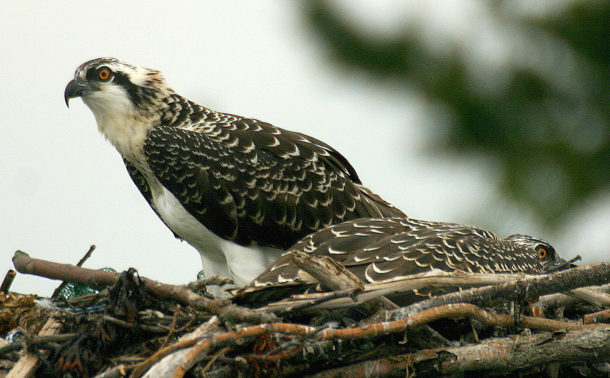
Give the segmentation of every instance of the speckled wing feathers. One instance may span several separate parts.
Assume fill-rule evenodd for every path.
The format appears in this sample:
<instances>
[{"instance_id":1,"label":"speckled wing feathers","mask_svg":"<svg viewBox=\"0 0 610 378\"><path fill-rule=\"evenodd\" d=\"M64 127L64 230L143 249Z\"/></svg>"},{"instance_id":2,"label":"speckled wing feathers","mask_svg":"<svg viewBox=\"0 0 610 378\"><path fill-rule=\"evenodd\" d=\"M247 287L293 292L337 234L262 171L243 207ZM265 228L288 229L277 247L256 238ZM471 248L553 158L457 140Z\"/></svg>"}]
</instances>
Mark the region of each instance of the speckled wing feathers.
<instances>
[{"instance_id":1,"label":"speckled wing feathers","mask_svg":"<svg viewBox=\"0 0 610 378\"><path fill-rule=\"evenodd\" d=\"M545 269L534 248L525 248L509 239L502 239L492 232L478 228L450 223L423 221L401 217L381 219L358 219L331 226L306 237L300 241L249 285L243 292L267 286L274 287L309 284L301 277L305 277L297 266L290 263L290 252L295 251L333 257L366 282L376 282L403 277L436 269L447 271L459 271L482 273L513 273L520 272L532 274L544 273Z\"/></svg>"},{"instance_id":2,"label":"speckled wing feathers","mask_svg":"<svg viewBox=\"0 0 610 378\"><path fill-rule=\"evenodd\" d=\"M178 118L166 120L168 124L154 127L146 139L144 150L149 165L155 176L180 201L187 211L215 234L243 245L254 244L286 249L302 237L323 227L350 219L362 217L402 216L402 212L361 186L355 171L343 156L322 142L298 133L289 132L260 121L217 112L187 102L179 106L199 116L187 116L183 111ZM177 121L196 120L197 122L174 126Z\"/></svg>"}]
</instances>

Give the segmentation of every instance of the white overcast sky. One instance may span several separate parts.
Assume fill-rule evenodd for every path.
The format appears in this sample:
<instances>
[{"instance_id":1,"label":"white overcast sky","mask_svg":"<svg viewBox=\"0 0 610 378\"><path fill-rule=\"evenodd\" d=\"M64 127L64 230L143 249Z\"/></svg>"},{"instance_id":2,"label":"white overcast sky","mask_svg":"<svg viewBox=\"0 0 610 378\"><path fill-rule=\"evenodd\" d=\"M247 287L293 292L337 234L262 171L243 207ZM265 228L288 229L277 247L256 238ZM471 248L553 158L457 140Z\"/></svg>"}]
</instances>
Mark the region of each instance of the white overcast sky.
<instances>
[{"instance_id":1,"label":"white overcast sky","mask_svg":"<svg viewBox=\"0 0 610 378\"><path fill-rule=\"evenodd\" d=\"M151 2L93 2L8 2L2 6L0 65L0 172L0 277L12 266L12 253L19 248L34 257L75 264L92 243L98 247L85 266L95 268L110 266L118 270L136 267L143 276L170 283L183 283L193 280L201 268L198 254L191 246L175 239L149 207L128 177L118 153L98 132L93 115L80 100L72 100L70 110L64 104L63 91L78 64L95 57L112 56L133 64L160 69L176 92L213 109L262 119L278 126L312 135L331 144L351 161L365 184L414 218L475 223L503 234L527 233L548 239L566 257L580 252L586 263L606 259L610 242L610 199L592 198L588 209L554 232L544 231L521 210L496 198L491 185L494 167L472 158L426 157L424 146L425 131L433 121L429 105L414 95L407 95L391 85L336 69L306 27L293 1L211 1L173 2L171 6L159 6ZM478 1L370 1L342 1L352 9L351 14L373 32L384 33L404 22L403 13L435 25L425 37L434 42L436 33L467 37L481 8ZM11 289L18 292L49 295L59 282L19 274ZM492 51L492 58L502 59L502 51Z\"/></svg>"}]
</instances>

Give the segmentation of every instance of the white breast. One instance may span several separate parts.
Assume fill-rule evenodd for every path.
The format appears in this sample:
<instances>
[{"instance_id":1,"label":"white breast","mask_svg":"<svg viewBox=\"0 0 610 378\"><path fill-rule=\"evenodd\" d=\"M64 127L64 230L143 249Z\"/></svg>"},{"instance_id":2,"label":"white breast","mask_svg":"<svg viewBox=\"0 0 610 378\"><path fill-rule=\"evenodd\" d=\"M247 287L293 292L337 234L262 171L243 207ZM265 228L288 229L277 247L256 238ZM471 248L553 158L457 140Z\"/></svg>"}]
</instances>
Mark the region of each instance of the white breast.
<instances>
[{"instance_id":1,"label":"white breast","mask_svg":"<svg viewBox=\"0 0 610 378\"><path fill-rule=\"evenodd\" d=\"M206 277L216 274L232 277L238 286L242 286L248 283L257 276L268 266L276 260L284 251L274 248L254 246L246 247L221 238L208 229L187 212L174 195L161 185L161 190L153 192L153 205L165 223L177 234L198 250L201 256L204 273Z\"/></svg>"}]
</instances>

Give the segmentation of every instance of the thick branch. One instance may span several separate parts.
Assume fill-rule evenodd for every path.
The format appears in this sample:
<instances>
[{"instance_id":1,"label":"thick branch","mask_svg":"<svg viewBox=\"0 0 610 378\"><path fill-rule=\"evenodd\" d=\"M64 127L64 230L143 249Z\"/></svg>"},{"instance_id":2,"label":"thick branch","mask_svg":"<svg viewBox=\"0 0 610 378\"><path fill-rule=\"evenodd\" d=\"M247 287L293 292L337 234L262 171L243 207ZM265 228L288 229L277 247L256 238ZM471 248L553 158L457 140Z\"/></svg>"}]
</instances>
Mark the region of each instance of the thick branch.
<instances>
[{"instance_id":1,"label":"thick branch","mask_svg":"<svg viewBox=\"0 0 610 378\"><path fill-rule=\"evenodd\" d=\"M486 287L470 289L433 298L404 307L397 310L389 311L386 319L401 319L430 308L453 303L473 303L478 304L498 299L522 301L534 299L541 295L571 290L579 287L604 284L610 282L610 263L604 262L595 265L585 266L551 274L538 276Z\"/></svg>"},{"instance_id":2,"label":"thick branch","mask_svg":"<svg viewBox=\"0 0 610 378\"><path fill-rule=\"evenodd\" d=\"M559 362L563 364L589 362L600 362L610 360L610 325L602 328L595 328L569 331L565 333L544 333L514 338L501 338L486 340L478 344L460 348L445 349L452 355L437 356L440 373L459 371L490 370L511 371L553 362ZM426 357L426 351L421 351L413 355L414 359L420 361Z\"/></svg>"},{"instance_id":3,"label":"thick branch","mask_svg":"<svg viewBox=\"0 0 610 378\"><path fill-rule=\"evenodd\" d=\"M363 376L363 374L378 376L384 376L411 373L453 374L471 371L492 371L505 373L540 365L558 362L564 365L588 362L602 362L610 360L610 325L602 328L575 330L564 333L552 333L548 332L527 336L488 339L476 344L453 348L442 348L423 350L410 354L363 362L318 373L313 377L326 378L344 376Z\"/></svg>"},{"instance_id":4,"label":"thick branch","mask_svg":"<svg viewBox=\"0 0 610 378\"><path fill-rule=\"evenodd\" d=\"M183 285L171 285L148 279L142 278L145 288L158 297L176 300L180 302L217 315L222 319L233 322L237 320L254 323L278 321L275 315L249 309L234 305L230 301L223 299L210 299L196 294ZM13 263L17 271L26 274L31 274L48 278L69 281L89 286L111 286L119 279L119 273L88 269L67 264L60 264L44 260L31 258L28 254L18 250L13 257Z\"/></svg>"}]
</instances>

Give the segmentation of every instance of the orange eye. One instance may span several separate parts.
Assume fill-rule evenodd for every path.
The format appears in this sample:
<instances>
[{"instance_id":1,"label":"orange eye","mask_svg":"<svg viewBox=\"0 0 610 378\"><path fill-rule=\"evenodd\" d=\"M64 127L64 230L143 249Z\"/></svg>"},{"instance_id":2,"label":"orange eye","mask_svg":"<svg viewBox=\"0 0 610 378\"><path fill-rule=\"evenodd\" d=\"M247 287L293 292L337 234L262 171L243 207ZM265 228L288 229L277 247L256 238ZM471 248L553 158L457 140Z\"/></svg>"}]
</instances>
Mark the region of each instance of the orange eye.
<instances>
[{"instance_id":1,"label":"orange eye","mask_svg":"<svg viewBox=\"0 0 610 378\"><path fill-rule=\"evenodd\" d=\"M111 75L109 69L105 68L102 68L98 73L98 78L103 81L107 81L110 77Z\"/></svg>"},{"instance_id":2,"label":"orange eye","mask_svg":"<svg viewBox=\"0 0 610 378\"><path fill-rule=\"evenodd\" d=\"M547 251L546 249L541 247L537 251L538 254L541 259L545 259L547 256Z\"/></svg>"}]
</instances>

